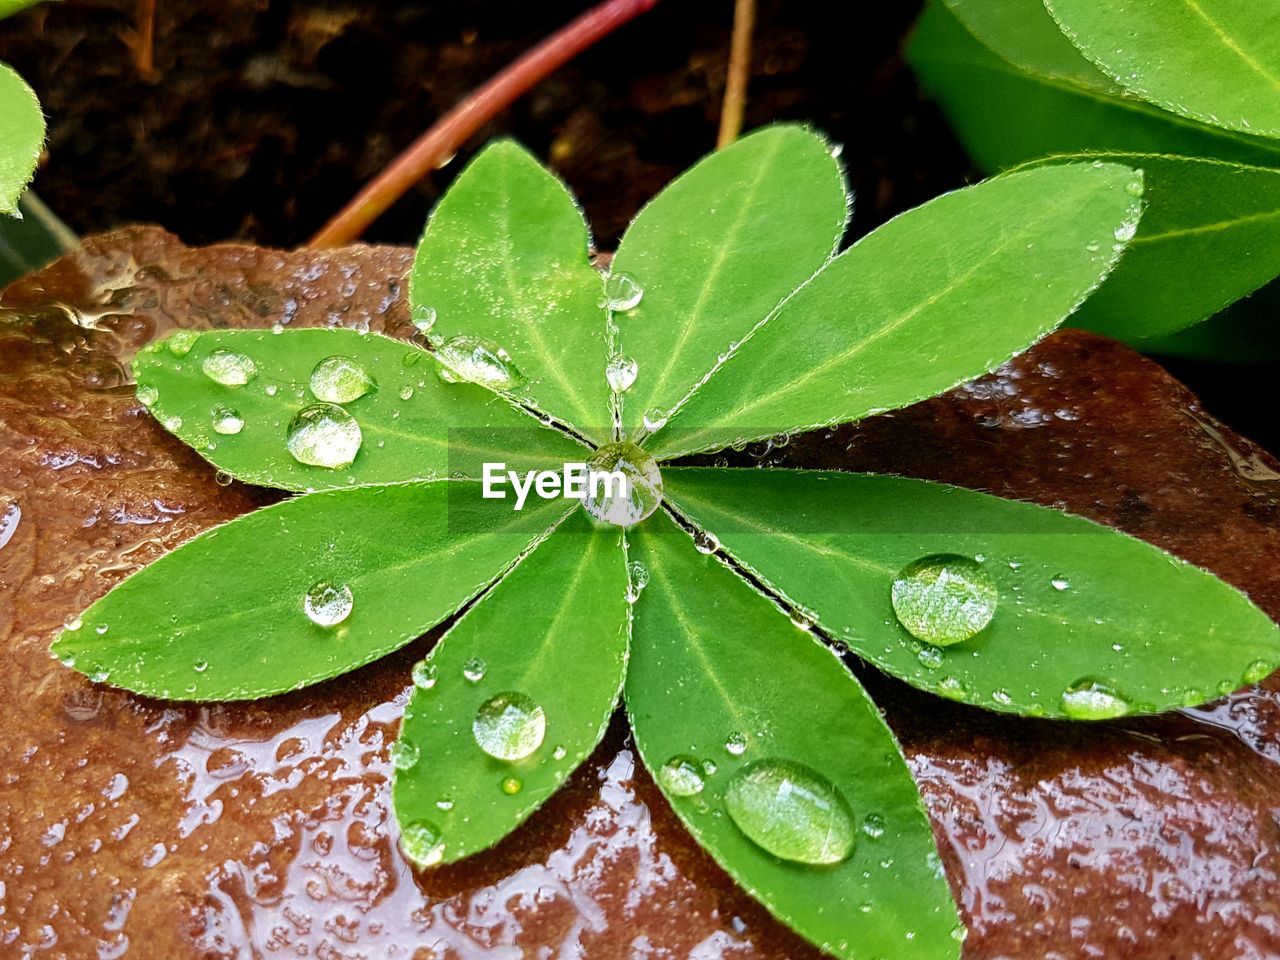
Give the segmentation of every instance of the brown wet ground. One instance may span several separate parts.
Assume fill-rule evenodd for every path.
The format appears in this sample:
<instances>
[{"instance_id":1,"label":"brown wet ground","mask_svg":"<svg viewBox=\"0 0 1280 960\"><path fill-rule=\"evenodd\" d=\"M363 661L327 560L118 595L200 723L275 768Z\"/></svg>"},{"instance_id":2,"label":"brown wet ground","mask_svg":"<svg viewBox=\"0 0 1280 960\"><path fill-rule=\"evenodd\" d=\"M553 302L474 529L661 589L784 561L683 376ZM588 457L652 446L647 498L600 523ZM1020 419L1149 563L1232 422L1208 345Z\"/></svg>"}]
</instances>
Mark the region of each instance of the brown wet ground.
<instances>
[{"instance_id":1,"label":"brown wet ground","mask_svg":"<svg viewBox=\"0 0 1280 960\"><path fill-rule=\"evenodd\" d=\"M225 246L194 252L156 229L101 236L76 255L5 291L0 325L0 782L0 956L517 958L807 957L814 954L738 891L680 831L618 726L563 792L498 849L474 861L415 877L394 846L386 756L424 639L391 659L305 692L253 704L193 706L158 703L94 685L49 658L47 646L62 622L138 567L201 530L264 503L269 493L216 482L213 470L162 431L133 399L122 360L171 326L348 325L403 332L405 249L361 247L324 256ZM1199 710L1153 719L1088 726L1014 720L939 701L868 672L866 679L901 737L933 818L952 885L971 928L967 957L1251 958L1280 957L1280 676ZM1205 416L1188 390L1128 349L1089 334L1062 333L985 379L858 428L798 439L780 453L789 463L900 471L1061 506L1133 532L1216 571L1279 616L1280 464Z\"/></svg>"}]
</instances>

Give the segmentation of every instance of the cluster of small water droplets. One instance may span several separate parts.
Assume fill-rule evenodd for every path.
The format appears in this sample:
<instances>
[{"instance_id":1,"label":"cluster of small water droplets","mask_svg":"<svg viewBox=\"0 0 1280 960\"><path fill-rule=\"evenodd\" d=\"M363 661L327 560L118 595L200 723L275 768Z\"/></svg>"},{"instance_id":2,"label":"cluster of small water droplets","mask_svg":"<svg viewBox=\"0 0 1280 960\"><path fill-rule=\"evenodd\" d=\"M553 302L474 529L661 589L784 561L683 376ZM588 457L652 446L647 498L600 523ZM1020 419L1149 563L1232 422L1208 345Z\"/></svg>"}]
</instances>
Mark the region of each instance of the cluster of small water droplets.
<instances>
[{"instance_id":1,"label":"cluster of small water droplets","mask_svg":"<svg viewBox=\"0 0 1280 960\"><path fill-rule=\"evenodd\" d=\"M853 851L857 829L852 811L837 788L814 770L793 761L768 758L742 765L730 778L724 796L726 810L737 827L752 842L780 859L812 865L831 865L847 859Z\"/></svg>"},{"instance_id":2,"label":"cluster of small water droplets","mask_svg":"<svg viewBox=\"0 0 1280 960\"><path fill-rule=\"evenodd\" d=\"M318 362L310 374L309 387L313 395L319 400L335 404L343 404L353 402L376 389L376 382L361 363L353 358L341 356L331 356Z\"/></svg>"},{"instance_id":3,"label":"cluster of small water droplets","mask_svg":"<svg viewBox=\"0 0 1280 960\"><path fill-rule=\"evenodd\" d=\"M246 355L238 352L221 349L217 349L210 352L201 362L201 369L208 378L224 386L235 387L243 386L257 376L257 367L254 361Z\"/></svg>"},{"instance_id":4,"label":"cluster of small water droplets","mask_svg":"<svg viewBox=\"0 0 1280 960\"><path fill-rule=\"evenodd\" d=\"M981 563L972 558L953 554L935 554L918 559L905 566L896 576L891 587L891 602L899 623L915 638L935 646L947 646L968 640L985 628L995 615L998 601L998 587Z\"/></svg>"},{"instance_id":5,"label":"cluster of small water droplets","mask_svg":"<svg viewBox=\"0 0 1280 960\"><path fill-rule=\"evenodd\" d=\"M441 379L448 383L467 382L474 383L496 391L511 391L524 382L524 378L508 354L503 348L484 338L466 335L459 335L440 342L435 349L435 355L440 364L437 371Z\"/></svg>"},{"instance_id":6,"label":"cluster of small water droplets","mask_svg":"<svg viewBox=\"0 0 1280 960\"><path fill-rule=\"evenodd\" d=\"M286 441L289 452L299 463L331 469L347 467L354 461L362 443L362 434L359 424L351 414L342 407L332 403L322 402L306 406L293 417L288 427Z\"/></svg>"},{"instance_id":7,"label":"cluster of small water droplets","mask_svg":"<svg viewBox=\"0 0 1280 960\"><path fill-rule=\"evenodd\" d=\"M518 692L508 691L496 695L481 705L473 721L473 734L477 743L486 754L500 760L509 761L522 760L533 754L542 744L546 730L546 718L542 707L526 695Z\"/></svg>"},{"instance_id":8,"label":"cluster of small water droplets","mask_svg":"<svg viewBox=\"0 0 1280 960\"><path fill-rule=\"evenodd\" d=\"M596 520L623 527L634 525L651 515L662 503L663 481L656 460L638 446L627 440L601 446L588 464L588 487L582 499L583 509ZM615 477L591 475L616 473L621 474L622 482L618 483Z\"/></svg>"},{"instance_id":9,"label":"cluster of small water droplets","mask_svg":"<svg viewBox=\"0 0 1280 960\"><path fill-rule=\"evenodd\" d=\"M315 583L304 592L303 609L308 619L317 626L328 628L335 627L347 619L351 613L354 605L354 599L350 587L345 584L324 580Z\"/></svg>"}]
</instances>

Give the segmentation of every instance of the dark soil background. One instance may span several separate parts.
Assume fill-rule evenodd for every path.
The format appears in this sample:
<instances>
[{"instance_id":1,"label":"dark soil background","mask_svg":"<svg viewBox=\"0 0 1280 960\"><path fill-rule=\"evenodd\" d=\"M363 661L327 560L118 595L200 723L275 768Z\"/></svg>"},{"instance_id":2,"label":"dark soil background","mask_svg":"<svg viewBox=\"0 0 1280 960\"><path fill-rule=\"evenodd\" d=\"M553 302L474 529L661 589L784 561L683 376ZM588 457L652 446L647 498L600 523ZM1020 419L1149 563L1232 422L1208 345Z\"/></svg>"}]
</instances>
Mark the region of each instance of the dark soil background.
<instances>
[{"instance_id":1,"label":"dark soil background","mask_svg":"<svg viewBox=\"0 0 1280 960\"><path fill-rule=\"evenodd\" d=\"M194 245L235 238L282 247L300 245L386 163L457 101L528 47L592 5L581 1L452 0L448 3L300 0L156 0L151 69L138 39L143 0L65 0L40 5L0 24L0 51L34 86L50 119L49 157L34 181L39 196L80 234L132 222L158 223ZM466 150L383 216L365 236L370 241L413 243L433 202L474 149L492 136L513 135L550 162L581 198L603 249L613 246L639 205L714 145L732 18L733 0L667 0L564 68L487 127ZM898 50L920 6L919 0L873 5L812 0L760 0L746 128L784 118L810 122L841 144L856 199L851 237L863 234L894 214L978 177L935 107L922 97ZM1173 371L1203 395L1210 410L1275 452L1280 450L1280 427L1270 413L1269 376L1178 360Z\"/></svg>"}]
</instances>

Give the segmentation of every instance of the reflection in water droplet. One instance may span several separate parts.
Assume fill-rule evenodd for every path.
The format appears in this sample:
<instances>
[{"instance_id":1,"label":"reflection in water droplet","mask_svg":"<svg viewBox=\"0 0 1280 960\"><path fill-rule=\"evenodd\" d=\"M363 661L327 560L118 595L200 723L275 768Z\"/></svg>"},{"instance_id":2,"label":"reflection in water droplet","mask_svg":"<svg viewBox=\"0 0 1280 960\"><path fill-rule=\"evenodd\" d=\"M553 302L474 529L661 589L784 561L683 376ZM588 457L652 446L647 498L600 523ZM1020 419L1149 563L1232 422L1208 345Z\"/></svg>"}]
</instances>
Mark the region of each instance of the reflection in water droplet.
<instances>
[{"instance_id":1,"label":"reflection in water droplet","mask_svg":"<svg viewBox=\"0 0 1280 960\"><path fill-rule=\"evenodd\" d=\"M347 619L353 608L353 593L346 584L336 584L330 581L319 581L311 586L305 593L303 601L304 612L310 621L318 626L327 628L335 626Z\"/></svg>"},{"instance_id":2,"label":"reflection in water droplet","mask_svg":"<svg viewBox=\"0 0 1280 960\"><path fill-rule=\"evenodd\" d=\"M707 531L700 530L695 532L694 537L694 546L698 552L707 555L714 553L720 546L718 539L714 534Z\"/></svg>"},{"instance_id":3,"label":"reflection in water droplet","mask_svg":"<svg viewBox=\"0 0 1280 960\"><path fill-rule=\"evenodd\" d=\"M148 385L139 385L136 392L136 395L139 402L148 408L154 405L158 399L158 391L154 386Z\"/></svg>"},{"instance_id":4,"label":"reflection in water droplet","mask_svg":"<svg viewBox=\"0 0 1280 960\"><path fill-rule=\"evenodd\" d=\"M189 353L199 338L199 333L193 330L185 329L179 329L169 336L166 341L167 348L171 354L177 357L184 357Z\"/></svg>"},{"instance_id":5,"label":"reflection in water droplet","mask_svg":"<svg viewBox=\"0 0 1280 960\"><path fill-rule=\"evenodd\" d=\"M245 385L257 375L257 367L253 360L244 354L223 349L217 349L209 353L202 362L201 369L208 378L219 384L232 387Z\"/></svg>"},{"instance_id":6,"label":"reflection in water droplet","mask_svg":"<svg viewBox=\"0 0 1280 960\"><path fill-rule=\"evenodd\" d=\"M543 742L546 728L546 719L542 708L530 698L518 692L503 692L491 698L481 705L474 719L472 727L475 739L483 751L496 759L510 761L521 760L533 754Z\"/></svg>"},{"instance_id":7,"label":"reflection in water droplet","mask_svg":"<svg viewBox=\"0 0 1280 960\"><path fill-rule=\"evenodd\" d=\"M610 274L605 280L605 298L604 305L609 309L615 311L628 311L637 306L642 300L644 291L642 287L633 276L624 272Z\"/></svg>"},{"instance_id":8,"label":"reflection in water droplet","mask_svg":"<svg viewBox=\"0 0 1280 960\"><path fill-rule=\"evenodd\" d=\"M503 780L501 784L502 791L509 796L513 796L519 793L522 789L523 785L521 779L514 777L508 777Z\"/></svg>"},{"instance_id":9,"label":"reflection in water droplet","mask_svg":"<svg viewBox=\"0 0 1280 960\"><path fill-rule=\"evenodd\" d=\"M1120 694L1108 685L1093 679L1087 678L1077 682L1064 691L1061 698L1061 704L1064 714L1072 719L1083 720L1098 720L1111 719L1127 715L1131 709L1131 704Z\"/></svg>"},{"instance_id":10,"label":"reflection in water droplet","mask_svg":"<svg viewBox=\"0 0 1280 960\"><path fill-rule=\"evenodd\" d=\"M426 658L415 663L411 672L412 681L415 687L421 690L430 690L436 685L436 669L434 664Z\"/></svg>"},{"instance_id":11,"label":"reflection in water droplet","mask_svg":"<svg viewBox=\"0 0 1280 960\"><path fill-rule=\"evenodd\" d=\"M219 405L212 410L212 427L215 432L222 435L235 435L240 433L244 426L244 420L236 410L227 406Z\"/></svg>"},{"instance_id":12,"label":"reflection in water droplet","mask_svg":"<svg viewBox=\"0 0 1280 960\"><path fill-rule=\"evenodd\" d=\"M435 355L442 365L442 378L447 380L450 374L455 382L459 380L478 384L496 391L509 391L520 385L524 379L505 350L492 342L478 337L459 335L444 341L436 348Z\"/></svg>"},{"instance_id":13,"label":"reflection in water droplet","mask_svg":"<svg viewBox=\"0 0 1280 960\"><path fill-rule=\"evenodd\" d=\"M487 665L483 659L477 658L470 658L464 663L463 670L464 679L472 683L479 683L484 677L487 669Z\"/></svg>"},{"instance_id":14,"label":"reflection in water droplet","mask_svg":"<svg viewBox=\"0 0 1280 960\"><path fill-rule=\"evenodd\" d=\"M414 306L412 312L412 324L419 333L425 335L431 330L437 320L437 312L433 307L420 304Z\"/></svg>"},{"instance_id":15,"label":"reflection in water droplet","mask_svg":"<svg viewBox=\"0 0 1280 960\"><path fill-rule=\"evenodd\" d=\"M310 390L317 399L336 404L343 404L357 400L376 388L375 380L358 361L348 357L332 356L318 362L310 375L309 384Z\"/></svg>"},{"instance_id":16,"label":"reflection in water droplet","mask_svg":"<svg viewBox=\"0 0 1280 960\"><path fill-rule=\"evenodd\" d=\"M349 466L354 460L361 446L362 436L359 425L353 416L340 406L328 403L317 403L305 407L296 414L289 424L287 436L287 447L294 459L303 464L333 469Z\"/></svg>"},{"instance_id":17,"label":"reflection in water droplet","mask_svg":"<svg viewBox=\"0 0 1280 960\"><path fill-rule=\"evenodd\" d=\"M667 761L659 770L658 778L663 787L673 796L686 797L697 795L704 789L705 783L702 767L694 758L679 754Z\"/></svg>"},{"instance_id":18,"label":"reflection in water droplet","mask_svg":"<svg viewBox=\"0 0 1280 960\"><path fill-rule=\"evenodd\" d=\"M917 639L939 647L967 641L988 625L996 612L998 592L995 582L981 565L971 558L952 554L939 554L923 557L905 566L896 577L891 587L891 602L899 623Z\"/></svg>"},{"instance_id":19,"label":"reflection in water droplet","mask_svg":"<svg viewBox=\"0 0 1280 960\"><path fill-rule=\"evenodd\" d=\"M854 817L842 795L828 780L806 766L786 760L764 759L743 766L733 774L725 791L725 806L731 818L745 836L764 850L782 859L814 865L834 864L845 860L853 851L855 839Z\"/></svg>"},{"instance_id":20,"label":"reflection in water droplet","mask_svg":"<svg viewBox=\"0 0 1280 960\"><path fill-rule=\"evenodd\" d=\"M389 751L389 756L393 766L398 770L408 770L415 766L419 760L420 752L417 745L409 741L401 739L393 743Z\"/></svg>"},{"instance_id":21,"label":"reflection in water droplet","mask_svg":"<svg viewBox=\"0 0 1280 960\"><path fill-rule=\"evenodd\" d=\"M606 380L611 390L615 393L625 392L635 383L638 373L638 364L633 358L618 354L608 359L605 372Z\"/></svg>"},{"instance_id":22,"label":"reflection in water droplet","mask_svg":"<svg viewBox=\"0 0 1280 960\"><path fill-rule=\"evenodd\" d=\"M634 525L651 515L662 502L663 482L656 460L630 441L621 441L601 446L588 464L587 490L582 499L583 509L596 520L624 527Z\"/></svg>"},{"instance_id":23,"label":"reflection in water droplet","mask_svg":"<svg viewBox=\"0 0 1280 960\"><path fill-rule=\"evenodd\" d=\"M419 868L431 867L441 862L444 852L444 846L440 829L432 821L420 820L409 823L402 828L400 842L401 851L409 862Z\"/></svg>"}]
</instances>

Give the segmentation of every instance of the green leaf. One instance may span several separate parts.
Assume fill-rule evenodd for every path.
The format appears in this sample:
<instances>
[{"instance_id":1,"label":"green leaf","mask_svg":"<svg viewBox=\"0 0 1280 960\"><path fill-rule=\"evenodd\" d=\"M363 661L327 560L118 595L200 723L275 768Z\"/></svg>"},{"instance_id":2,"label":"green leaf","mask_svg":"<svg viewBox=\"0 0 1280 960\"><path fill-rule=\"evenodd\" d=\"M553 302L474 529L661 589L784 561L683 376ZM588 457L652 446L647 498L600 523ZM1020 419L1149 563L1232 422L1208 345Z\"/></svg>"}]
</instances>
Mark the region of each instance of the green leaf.
<instances>
[{"instance_id":1,"label":"green leaf","mask_svg":"<svg viewBox=\"0 0 1280 960\"><path fill-rule=\"evenodd\" d=\"M994 171L1047 155L1101 150L1196 155L1262 165L1280 165L1280 150L1273 141L1223 130L1170 113L1129 95L1101 73L1063 38L1040 0L1001 0L988 4L972 0L953 0L950 9L939 0L929 1L906 53L923 86L943 107L967 151L985 170Z\"/></svg>"},{"instance_id":2,"label":"green leaf","mask_svg":"<svg viewBox=\"0 0 1280 960\"><path fill-rule=\"evenodd\" d=\"M655 457L668 457L855 419L922 400L993 369L1055 328L1110 272L1139 216L1140 174L1114 164L1076 164L1016 172L938 198L889 222L855 244L792 296L769 322L759 328L689 400L647 447Z\"/></svg>"},{"instance_id":3,"label":"green leaf","mask_svg":"<svg viewBox=\"0 0 1280 960\"><path fill-rule=\"evenodd\" d=\"M547 468L583 458L585 449L557 431L547 429L503 399L475 384L441 382L434 357L414 345L378 335L323 328L283 331L181 331L142 350L133 363L140 397L164 426L216 466L244 481L298 491L441 477L479 477L482 462L506 462L511 469ZM319 402L310 380L319 363L334 356L352 360L372 378L373 385L359 398L339 405L357 422L361 438L355 458L347 467L331 468L301 462L290 453L288 442L295 415ZM206 366L230 355L249 358L255 371L246 384L228 386L205 373Z\"/></svg>"},{"instance_id":4,"label":"green leaf","mask_svg":"<svg viewBox=\"0 0 1280 960\"><path fill-rule=\"evenodd\" d=\"M635 308L615 314L620 352L637 362L639 373L634 385L623 395L623 426L634 433L647 409L669 410L714 366L717 360L832 256L843 233L849 202L840 168L822 137L795 125L768 127L706 157L670 185L642 210L624 237L612 264L613 275L628 274L640 284L644 296Z\"/></svg>"},{"instance_id":5,"label":"green leaf","mask_svg":"<svg viewBox=\"0 0 1280 960\"><path fill-rule=\"evenodd\" d=\"M1143 352L1229 363L1256 364L1280 359L1280 338L1275 337L1276 317L1280 315L1280 281L1273 281L1261 289L1202 322L1165 336L1135 340L1132 344Z\"/></svg>"},{"instance_id":6,"label":"green leaf","mask_svg":"<svg viewBox=\"0 0 1280 960\"><path fill-rule=\"evenodd\" d=\"M794 605L811 610L823 630L881 668L925 690L995 710L1084 720L1076 697L1063 695L1095 681L1117 695L1114 712L1147 713L1203 702L1257 680L1280 664L1280 630L1241 593L1204 571L1119 532L1057 511L934 483L901 478L808 471L715 471L685 468L664 470L668 502L718 537L726 551ZM919 642L898 623L890 594L895 579L908 563L938 553L978 558L1000 593L994 620L972 639L943 648Z\"/></svg>"},{"instance_id":7,"label":"green leaf","mask_svg":"<svg viewBox=\"0 0 1280 960\"><path fill-rule=\"evenodd\" d=\"M41 1L39 0L0 0L0 19L6 18Z\"/></svg>"},{"instance_id":8,"label":"green leaf","mask_svg":"<svg viewBox=\"0 0 1280 960\"><path fill-rule=\"evenodd\" d=\"M128 577L84 613L79 624L60 633L53 653L92 679L151 696L183 700L238 700L269 696L343 674L394 651L459 610L549 530L567 509L562 501L532 500L521 513L480 499L478 484L460 480L326 491L287 500L208 531ZM349 588L352 605L348 616L334 626L318 626L303 608L309 591L317 603L333 604L334 593L314 589L323 584Z\"/></svg>"},{"instance_id":9,"label":"green leaf","mask_svg":"<svg viewBox=\"0 0 1280 960\"><path fill-rule=\"evenodd\" d=\"M0 214L19 215L17 203L20 195L31 179L42 150L45 136L45 122L43 113L33 91L11 67L0 62Z\"/></svg>"},{"instance_id":10,"label":"green leaf","mask_svg":"<svg viewBox=\"0 0 1280 960\"><path fill-rule=\"evenodd\" d=\"M588 226L565 186L516 143L502 140L487 147L457 178L431 216L414 261L409 292L415 315L434 310L435 321L430 335L446 338L463 335L483 338L506 351L527 382L520 389L533 404L598 443L611 438L610 396L604 376L607 352L602 278L588 259Z\"/></svg>"},{"instance_id":11,"label":"green leaf","mask_svg":"<svg viewBox=\"0 0 1280 960\"><path fill-rule=\"evenodd\" d=\"M593 529L580 511L465 614L415 670L416 686L406 711L397 756L394 796L397 819L410 839L426 831L436 841L410 854L425 866L438 858L448 863L491 846L528 818L593 750L603 734L620 693L626 663L629 628L625 559L618 529ZM480 748L481 738L497 756Z\"/></svg>"},{"instance_id":12,"label":"green leaf","mask_svg":"<svg viewBox=\"0 0 1280 960\"><path fill-rule=\"evenodd\" d=\"M1228 129L1280 138L1280 8L1273 3L1244 0L1111 0L1105 4L1092 0L1045 0L1046 6L1077 47L1102 70L1128 90L1172 112Z\"/></svg>"},{"instance_id":13,"label":"green leaf","mask_svg":"<svg viewBox=\"0 0 1280 960\"><path fill-rule=\"evenodd\" d=\"M1092 329L1126 340L1163 336L1199 322L1266 284L1280 273L1280 171L1204 159L1143 154L1108 154L1056 158L1052 161L1101 159L1143 170L1145 214L1121 264L1072 319L1072 325Z\"/></svg>"},{"instance_id":14,"label":"green leaf","mask_svg":"<svg viewBox=\"0 0 1280 960\"><path fill-rule=\"evenodd\" d=\"M650 581L635 603L632 657L625 698L640 753L678 815L691 832L739 884L801 935L838 957L936 960L959 955L959 924L919 795L896 741L856 679L836 659L712 556L699 556L686 535L664 517L631 531L632 556L647 568ZM839 801L802 822L804 791L781 792L773 804L759 804L761 790L742 789L777 761L806 767L841 794L853 821L843 816ZM738 821L757 833L782 859L750 840ZM852 831L854 846L848 859L829 864L842 850ZM771 822L757 820L760 812L775 814Z\"/></svg>"},{"instance_id":15,"label":"green leaf","mask_svg":"<svg viewBox=\"0 0 1280 960\"><path fill-rule=\"evenodd\" d=\"M21 217L0 219L0 288L19 278L44 266L78 246L79 238L29 189L22 196L18 204Z\"/></svg>"}]
</instances>

